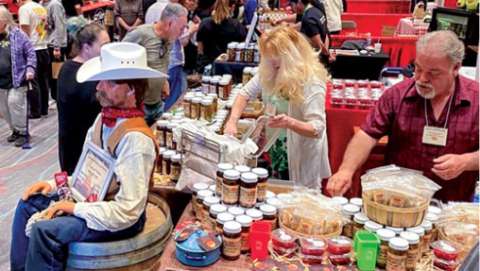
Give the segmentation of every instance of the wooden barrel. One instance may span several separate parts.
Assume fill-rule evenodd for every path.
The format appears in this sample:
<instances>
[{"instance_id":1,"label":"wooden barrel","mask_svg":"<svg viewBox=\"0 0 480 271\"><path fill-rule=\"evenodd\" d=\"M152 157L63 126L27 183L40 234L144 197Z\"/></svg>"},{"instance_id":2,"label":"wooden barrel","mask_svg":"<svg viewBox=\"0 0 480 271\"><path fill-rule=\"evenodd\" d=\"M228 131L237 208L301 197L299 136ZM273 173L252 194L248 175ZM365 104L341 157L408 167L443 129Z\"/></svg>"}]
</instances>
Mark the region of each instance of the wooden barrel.
<instances>
[{"instance_id":1,"label":"wooden barrel","mask_svg":"<svg viewBox=\"0 0 480 271\"><path fill-rule=\"evenodd\" d=\"M169 206L163 199L153 194L149 194L148 202L146 210L146 222L143 231L130 239L108 242L76 242L69 245L69 255L67 261L67 270L73 271L80 270L114 270L118 271L123 270L152 270L156 267L156 263L168 240L170 238L173 227Z\"/></svg>"}]
</instances>

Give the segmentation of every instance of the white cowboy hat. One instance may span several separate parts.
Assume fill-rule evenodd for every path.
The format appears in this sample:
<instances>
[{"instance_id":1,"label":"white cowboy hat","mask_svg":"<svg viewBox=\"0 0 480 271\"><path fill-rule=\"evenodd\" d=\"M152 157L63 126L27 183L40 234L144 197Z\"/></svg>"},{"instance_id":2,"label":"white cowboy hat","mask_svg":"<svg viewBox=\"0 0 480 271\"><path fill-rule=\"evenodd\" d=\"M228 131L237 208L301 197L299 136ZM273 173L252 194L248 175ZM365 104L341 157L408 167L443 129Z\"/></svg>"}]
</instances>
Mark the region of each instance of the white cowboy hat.
<instances>
[{"instance_id":1,"label":"white cowboy hat","mask_svg":"<svg viewBox=\"0 0 480 271\"><path fill-rule=\"evenodd\" d=\"M85 62L80 68L77 73L77 82L82 83L88 81L113 80L140 79L155 78L168 77L166 74L148 67L145 48L137 44L128 42L114 42L102 46L100 56L91 59Z\"/></svg>"}]
</instances>

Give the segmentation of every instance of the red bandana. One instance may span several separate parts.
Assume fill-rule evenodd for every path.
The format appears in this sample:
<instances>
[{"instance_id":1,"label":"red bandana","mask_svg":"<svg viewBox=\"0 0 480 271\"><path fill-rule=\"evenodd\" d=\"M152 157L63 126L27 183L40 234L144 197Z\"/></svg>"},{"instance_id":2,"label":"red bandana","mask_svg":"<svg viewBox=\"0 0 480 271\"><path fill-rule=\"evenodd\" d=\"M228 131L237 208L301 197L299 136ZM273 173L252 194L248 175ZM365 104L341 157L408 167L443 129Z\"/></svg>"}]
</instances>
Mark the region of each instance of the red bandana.
<instances>
[{"instance_id":1,"label":"red bandana","mask_svg":"<svg viewBox=\"0 0 480 271\"><path fill-rule=\"evenodd\" d=\"M106 125L106 126L110 128L114 127L118 118L127 118L144 117L144 113L141 109L135 108L130 108L124 109L108 107L104 107L103 109L102 107L102 123Z\"/></svg>"}]
</instances>

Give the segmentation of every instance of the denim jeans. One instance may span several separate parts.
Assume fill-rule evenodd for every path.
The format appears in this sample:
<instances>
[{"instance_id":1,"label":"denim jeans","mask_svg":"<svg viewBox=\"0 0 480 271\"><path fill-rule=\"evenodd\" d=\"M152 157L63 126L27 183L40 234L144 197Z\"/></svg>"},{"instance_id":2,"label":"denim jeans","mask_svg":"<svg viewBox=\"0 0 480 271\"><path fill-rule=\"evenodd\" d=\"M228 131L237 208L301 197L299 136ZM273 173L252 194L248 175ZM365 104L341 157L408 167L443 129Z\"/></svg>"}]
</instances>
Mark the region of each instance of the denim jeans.
<instances>
[{"instance_id":1,"label":"denim jeans","mask_svg":"<svg viewBox=\"0 0 480 271\"><path fill-rule=\"evenodd\" d=\"M170 90L170 94L164 102L164 112L167 112L177 101L181 97L183 93L187 89L187 85L186 76L183 70L183 66L179 65L173 67L168 70L168 74L169 78L168 79Z\"/></svg>"},{"instance_id":2,"label":"denim jeans","mask_svg":"<svg viewBox=\"0 0 480 271\"><path fill-rule=\"evenodd\" d=\"M31 229L30 238L26 237L25 232L25 227L29 218L35 213L47 208L51 200L58 200L58 196L46 196L38 194L30 197L27 201L20 200L16 209L12 227L12 237L10 257L11 267L11 271L24 270L37 270L41 271L52 270L64 270L68 253L68 247L69 243L80 241L93 242L103 242L124 239L131 237L142 231L145 223L145 212L134 225L127 229L115 232L90 230L87 226L85 220L74 216L61 216L48 220L40 221L33 224Z\"/></svg>"}]
</instances>

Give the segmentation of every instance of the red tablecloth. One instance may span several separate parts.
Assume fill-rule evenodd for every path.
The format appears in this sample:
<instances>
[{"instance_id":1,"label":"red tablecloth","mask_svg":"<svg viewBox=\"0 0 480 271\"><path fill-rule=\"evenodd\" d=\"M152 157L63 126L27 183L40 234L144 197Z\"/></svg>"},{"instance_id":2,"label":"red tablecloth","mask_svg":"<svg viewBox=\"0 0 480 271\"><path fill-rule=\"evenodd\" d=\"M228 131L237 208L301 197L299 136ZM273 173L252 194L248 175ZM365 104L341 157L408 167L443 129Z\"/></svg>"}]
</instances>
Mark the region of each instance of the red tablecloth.
<instances>
[{"instance_id":1,"label":"red tablecloth","mask_svg":"<svg viewBox=\"0 0 480 271\"><path fill-rule=\"evenodd\" d=\"M410 13L410 0L349 0L347 5L348 9L348 12L361 13Z\"/></svg>"},{"instance_id":2,"label":"red tablecloth","mask_svg":"<svg viewBox=\"0 0 480 271\"><path fill-rule=\"evenodd\" d=\"M360 33L365 33L370 32L374 36L382 36L382 29L387 26L396 27L401 19L410 16L408 13L404 14L390 14L368 13L354 13L348 12L341 15L342 20L348 20L353 21L357 24L356 31Z\"/></svg>"},{"instance_id":3,"label":"red tablecloth","mask_svg":"<svg viewBox=\"0 0 480 271\"><path fill-rule=\"evenodd\" d=\"M390 55L390 60L387 64L388 66L399 67L404 67L408 65L415 57L415 45L418 38L417 36L398 36L394 37L376 36L371 36L372 43L379 41L382 43L382 50L386 53ZM341 47L342 43L346 40L364 39L366 38L365 34L360 34L356 35L332 35L331 47ZM358 66L353 68L359 68Z\"/></svg>"}]
</instances>

